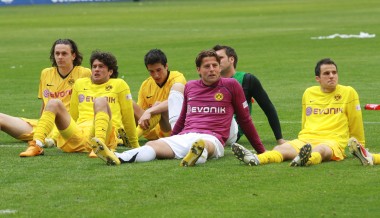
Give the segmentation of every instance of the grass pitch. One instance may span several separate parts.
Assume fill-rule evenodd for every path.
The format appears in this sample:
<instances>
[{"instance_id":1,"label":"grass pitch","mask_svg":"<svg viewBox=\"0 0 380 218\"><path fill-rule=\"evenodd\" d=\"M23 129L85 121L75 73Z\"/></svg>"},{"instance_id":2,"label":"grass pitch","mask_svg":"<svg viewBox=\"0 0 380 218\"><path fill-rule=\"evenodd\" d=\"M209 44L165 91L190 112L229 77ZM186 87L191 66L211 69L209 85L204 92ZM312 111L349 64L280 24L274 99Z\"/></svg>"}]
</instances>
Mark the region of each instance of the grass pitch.
<instances>
[{"instance_id":1,"label":"grass pitch","mask_svg":"<svg viewBox=\"0 0 380 218\"><path fill-rule=\"evenodd\" d=\"M285 139L296 138L300 127L302 94L306 87L316 84L313 71L316 62L323 57L331 57L338 65L341 84L353 86L359 93L362 105L369 103L380 103L380 92L378 88L380 13L379 2L372 0L339 0L335 1L321 0L259 0L251 1L215 0L156 1L0 7L0 112L23 117L38 118L40 103L37 99L39 72L50 65L49 52L52 42L58 38L73 38L84 55L84 66L89 66L89 57L92 50L98 49L110 51L118 58L121 76L128 82L136 99L140 83L149 75L143 63L143 56L150 48L160 48L168 55L169 69L182 71L188 79L197 79L194 60L198 52L219 43L235 47L239 57L238 70L250 72L258 76L276 107L279 114ZM179 160L160 160L152 162L109 167L99 160L88 158L86 154L67 154L53 148L45 150L45 156L21 159L17 156L27 146L0 132L0 215L20 217L238 217L246 216L295 217L379 217L380 192L378 187L380 166L363 167L347 153L348 158L340 163L331 162L306 168L290 168L287 163L250 167L240 164L227 146L224 159L208 161L205 165L188 168L179 168ZM380 152L379 141L380 115L378 111L363 111L367 145L371 150ZM275 145L275 140L264 115L256 103L253 118L262 140L269 150ZM358 35L361 31L377 35L371 39L339 39L314 40L310 37L331 35L337 33ZM249 147L247 140L243 138L240 142Z\"/></svg>"}]
</instances>

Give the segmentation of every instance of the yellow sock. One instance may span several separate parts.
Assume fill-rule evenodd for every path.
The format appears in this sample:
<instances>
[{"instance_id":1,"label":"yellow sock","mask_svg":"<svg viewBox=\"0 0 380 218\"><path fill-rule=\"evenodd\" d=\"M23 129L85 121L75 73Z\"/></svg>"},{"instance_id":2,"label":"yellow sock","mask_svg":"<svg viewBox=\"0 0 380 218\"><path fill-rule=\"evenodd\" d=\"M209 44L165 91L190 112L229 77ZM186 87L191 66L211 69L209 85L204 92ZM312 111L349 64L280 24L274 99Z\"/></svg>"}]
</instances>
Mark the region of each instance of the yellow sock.
<instances>
[{"instance_id":1,"label":"yellow sock","mask_svg":"<svg viewBox=\"0 0 380 218\"><path fill-rule=\"evenodd\" d=\"M137 133L138 137L140 137L144 135L147 135L152 129L156 127L156 126L159 122L161 118L161 114L157 114L152 116L151 117L149 121L149 128L145 130L144 130L138 125L136 128Z\"/></svg>"},{"instance_id":2,"label":"yellow sock","mask_svg":"<svg viewBox=\"0 0 380 218\"><path fill-rule=\"evenodd\" d=\"M56 115L53 112L49 111L43 111L43 112L40 119L39 120L34 132L33 140L38 140L44 143L45 139L53 129L55 124L55 119Z\"/></svg>"},{"instance_id":3,"label":"yellow sock","mask_svg":"<svg viewBox=\"0 0 380 218\"><path fill-rule=\"evenodd\" d=\"M380 154L372 154L373 158L373 161L374 165L380 164Z\"/></svg>"},{"instance_id":4,"label":"yellow sock","mask_svg":"<svg viewBox=\"0 0 380 218\"><path fill-rule=\"evenodd\" d=\"M104 143L106 142L107 135L110 119L109 115L105 112L102 112L102 111L95 114L94 127L95 125L95 137L96 137L101 141Z\"/></svg>"},{"instance_id":5,"label":"yellow sock","mask_svg":"<svg viewBox=\"0 0 380 218\"><path fill-rule=\"evenodd\" d=\"M322 162L322 158L320 153L318 152L313 152L312 151L311 156L309 159L308 163L312 165L320 164Z\"/></svg>"},{"instance_id":6,"label":"yellow sock","mask_svg":"<svg viewBox=\"0 0 380 218\"><path fill-rule=\"evenodd\" d=\"M161 114L157 114L152 116L151 117L149 121L149 125L150 123L148 130L145 130L149 132L151 130L158 124L161 119Z\"/></svg>"},{"instance_id":7,"label":"yellow sock","mask_svg":"<svg viewBox=\"0 0 380 218\"><path fill-rule=\"evenodd\" d=\"M144 130L138 125L136 128L137 136L140 137L143 135Z\"/></svg>"},{"instance_id":8,"label":"yellow sock","mask_svg":"<svg viewBox=\"0 0 380 218\"><path fill-rule=\"evenodd\" d=\"M275 150L271 150L258 155L258 158L260 162L260 164L275 163L279 163L283 161L283 157L281 153L280 152Z\"/></svg>"}]
</instances>

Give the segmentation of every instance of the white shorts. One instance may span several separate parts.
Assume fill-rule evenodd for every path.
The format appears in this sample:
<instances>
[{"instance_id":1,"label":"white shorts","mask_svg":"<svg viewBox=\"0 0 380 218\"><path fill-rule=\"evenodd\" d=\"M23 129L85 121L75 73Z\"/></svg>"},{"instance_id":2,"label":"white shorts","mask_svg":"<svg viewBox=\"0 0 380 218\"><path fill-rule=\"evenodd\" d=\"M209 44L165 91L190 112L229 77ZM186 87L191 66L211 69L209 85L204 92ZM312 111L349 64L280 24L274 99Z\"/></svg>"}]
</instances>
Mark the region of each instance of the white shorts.
<instances>
[{"instance_id":1,"label":"white shorts","mask_svg":"<svg viewBox=\"0 0 380 218\"><path fill-rule=\"evenodd\" d=\"M162 140L165 142L170 146L174 153L176 159L180 159L184 158L189 151L193 143L198 140L201 139L211 142L215 147L215 151L213 155L210 157L215 158L223 157L224 155L224 147L216 137L208 134L192 133L186 133L188 134L170 136L170 137L161 138L158 140Z\"/></svg>"}]
</instances>

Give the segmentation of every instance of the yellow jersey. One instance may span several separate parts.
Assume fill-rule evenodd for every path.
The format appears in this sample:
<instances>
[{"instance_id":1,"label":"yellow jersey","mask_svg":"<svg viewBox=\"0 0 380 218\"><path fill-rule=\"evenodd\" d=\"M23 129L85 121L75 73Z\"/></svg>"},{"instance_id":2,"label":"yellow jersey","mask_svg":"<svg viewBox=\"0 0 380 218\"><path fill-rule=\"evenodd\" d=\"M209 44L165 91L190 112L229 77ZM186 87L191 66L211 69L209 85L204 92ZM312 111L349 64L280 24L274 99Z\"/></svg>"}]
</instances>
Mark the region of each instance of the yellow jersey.
<instances>
[{"instance_id":1,"label":"yellow jersey","mask_svg":"<svg viewBox=\"0 0 380 218\"><path fill-rule=\"evenodd\" d=\"M42 99L45 106L50 99L60 99L64 104L68 111L69 109L70 100L72 92L72 88L75 82L78 78L89 77L91 76L91 70L87 68L80 66L74 66L71 72L64 78L62 78L58 71L57 67L52 67L43 69L41 73L38 94L38 98Z\"/></svg>"},{"instance_id":2,"label":"yellow jersey","mask_svg":"<svg viewBox=\"0 0 380 218\"><path fill-rule=\"evenodd\" d=\"M147 78L142 84L139 91L137 104L143 109L146 110L151 107L158 101L162 102L168 99L170 90L173 85L173 84L178 83L186 84L186 80L183 74L177 71L169 71L167 80L166 81L161 87L157 85L152 77Z\"/></svg>"},{"instance_id":3,"label":"yellow jersey","mask_svg":"<svg viewBox=\"0 0 380 218\"><path fill-rule=\"evenodd\" d=\"M112 113L112 123L115 129L124 128L125 131L130 142L134 147L138 147L138 140L134 117L133 104L131 92L129 86L124 80L117 78L112 78L107 82L103 84L93 84L90 78L83 78L77 80L74 86L70 106L70 113L73 119L79 124L86 121L94 120L93 102L96 97L106 97Z\"/></svg>"},{"instance_id":4,"label":"yellow jersey","mask_svg":"<svg viewBox=\"0 0 380 218\"><path fill-rule=\"evenodd\" d=\"M316 139L321 139L336 140L342 149L346 148L349 137L355 137L365 146L364 128L358 93L350 86L337 85L336 90L330 93L326 93L322 92L320 86L314 86L305 90L302 100L302 129L299 133L299 140Z\"/></svg>"}]
</instances>

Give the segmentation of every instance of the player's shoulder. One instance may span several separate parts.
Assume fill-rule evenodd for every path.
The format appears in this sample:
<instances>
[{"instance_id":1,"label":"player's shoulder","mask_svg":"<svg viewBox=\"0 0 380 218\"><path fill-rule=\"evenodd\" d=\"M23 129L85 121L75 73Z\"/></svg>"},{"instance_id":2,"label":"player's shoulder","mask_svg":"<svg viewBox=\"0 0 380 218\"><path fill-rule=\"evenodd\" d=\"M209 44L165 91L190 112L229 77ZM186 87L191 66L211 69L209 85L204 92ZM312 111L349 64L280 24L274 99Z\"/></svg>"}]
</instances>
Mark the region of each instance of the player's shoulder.
<instances>
[{"instance_id":1,"label":"player's shoulder","mask_svg":"<svg viewBox=\"0 0 380 218\"><path fill-rule=\"evenodd\" d=\"M228 86L232 86L237 84L238 85L239 85L238 81L236 79L232 78L221 78L220 81L221 84Z\"/></svg>"},{"instance_id":2,"label":"player's shoulder","mask_svg":"<svg viewBox=\"0 0 380 218\"><path fill-rule=\"evenodd\" d=\"M88 83L91 82L91 78L89 77L84 77L82 78L78 78L75 83L78 84L84 83Z\"/></svg>"},{"instance_id":3,"label":"player's shoulder","mask_svg":"<svg viewBox=\"0 0 380 218\"><path fill-rule=\"evenodd\" d=\"M87 68L88 67L79 66L75 66L73 72L84 73L90 73L91 75L91 69Z\"/></svg>"},{"instance_id":4,"label":"player's shoulder","mask_svg":"<svg viewBox=\"0 0 380 218\"><path fill-rule=\"evenodd\" d=\"M57 72L57 68L55 67L46 67L48 68L44 68L41 72L41 75L45 75L45 76L49 74L51 74Z\"/></svg>"}]
</instances>

